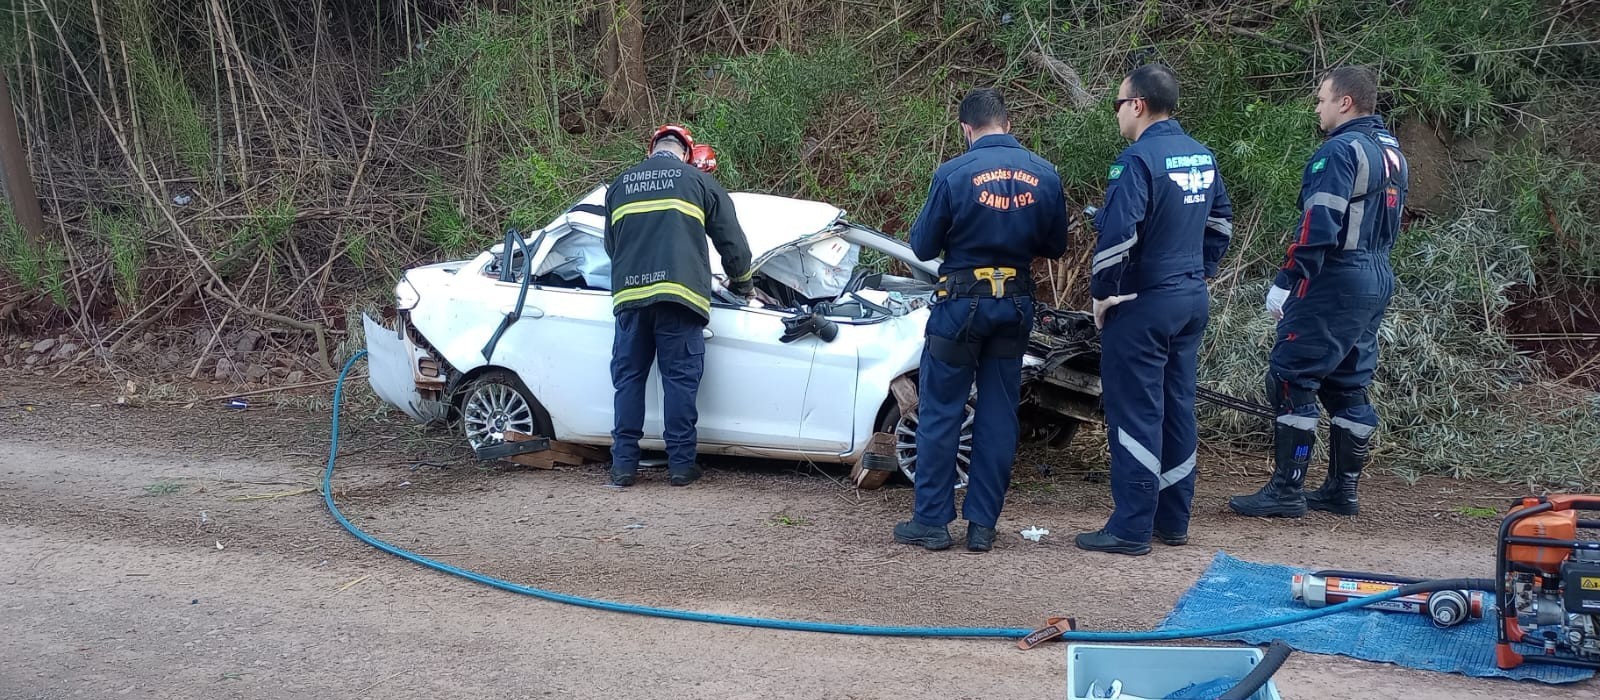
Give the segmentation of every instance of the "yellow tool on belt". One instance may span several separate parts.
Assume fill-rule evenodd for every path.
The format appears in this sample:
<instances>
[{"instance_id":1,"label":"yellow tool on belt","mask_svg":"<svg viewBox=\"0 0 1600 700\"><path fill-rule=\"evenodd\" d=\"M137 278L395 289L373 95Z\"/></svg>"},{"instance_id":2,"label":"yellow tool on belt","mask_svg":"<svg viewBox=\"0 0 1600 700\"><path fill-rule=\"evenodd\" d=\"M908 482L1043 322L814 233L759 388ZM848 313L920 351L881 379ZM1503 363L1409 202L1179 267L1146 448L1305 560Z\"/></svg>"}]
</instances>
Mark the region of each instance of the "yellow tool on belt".
<instances>
[{"instance_id":1,"label":"yellow tool on belt","mask_svg":"<svg viewBox=\"0 0 1600 700\"><path fill-rule=\"evenodd\" d=\"M1003 298L1007 281L1018 277L1016 268L1008 267L974 268L971 273L975 281L987 281L990 286L991 293L994 298ZM948 276L941 276L939 280L941 286L936 293L941 299L950 293L944 285L948 281Z\"/></svg>"},{"instance_id":2,"label":"yellow tool on belt","mask_svg":"<svg viewBox=\"0 0 1600 700\"><path fill-rule=\"evenodd\" d=\"M993 268L980 268L973 271L975 278L979 280L985 280L990 283L992 296L996 298L1002 298L1007 279L1017 278L1016 268L1006 267L995 267Z\"/></svg>"}]
</instances>

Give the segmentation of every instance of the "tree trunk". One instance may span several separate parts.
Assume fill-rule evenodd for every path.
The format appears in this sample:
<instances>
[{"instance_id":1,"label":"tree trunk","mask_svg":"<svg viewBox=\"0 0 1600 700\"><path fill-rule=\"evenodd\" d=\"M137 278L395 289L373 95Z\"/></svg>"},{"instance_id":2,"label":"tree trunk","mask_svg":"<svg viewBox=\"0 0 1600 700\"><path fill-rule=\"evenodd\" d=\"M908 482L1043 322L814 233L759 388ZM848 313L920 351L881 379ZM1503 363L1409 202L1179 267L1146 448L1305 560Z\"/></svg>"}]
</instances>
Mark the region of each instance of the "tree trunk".
<instances>
[{"instance_id":1,"label":"tree trunk","mask_svg":"<svg viewBox=\"0 0 1600 700\"><path fill-rule=\"evenodd\" d=\"M0 183L9 197L13 214L29 245L39 252L44 250L44 223L28 164L27 151L21 140L18 123L9 92L5 72L0 70Z\"/></svg>"},{"instance_id":2,"label":"tree trunk","mask_svg":"<svg viewBox=\"0 0 1600 700\"><path fill-rule=\"evenodd\" d=\"M604 6L606 29L601 51L602 69L607 81L607 89L600 103L600 109L608 120L630 126L636 126L647 116L649 96L646 83L646 73L643 61L644 51L644 24L642 0L608 0Z\"/></svg>"}]
</instances>

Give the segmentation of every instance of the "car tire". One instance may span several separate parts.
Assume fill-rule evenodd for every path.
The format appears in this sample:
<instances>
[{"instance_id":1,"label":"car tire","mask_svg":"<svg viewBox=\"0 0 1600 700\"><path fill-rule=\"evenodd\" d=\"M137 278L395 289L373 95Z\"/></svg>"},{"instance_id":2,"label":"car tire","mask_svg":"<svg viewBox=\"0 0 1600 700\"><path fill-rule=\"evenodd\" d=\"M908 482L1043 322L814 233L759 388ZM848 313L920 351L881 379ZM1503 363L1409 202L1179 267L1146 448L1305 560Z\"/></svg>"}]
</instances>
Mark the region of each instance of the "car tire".
<instances>
[{"instance_id":1,"label":"car tire","mask_svg":"<svg viewBox=\"0 0 1600 700\"><path fill-rule=\"evenodd\" d=\"M465 383L456 393L457 420L458 428L470 447L474 449L501 443L506 430L553 438L553 425L547 410L543 407L515 374L506 370L491 370Z\"/></svg>"},{"instance_id":2,"label":"car tire","mask_svg":"<svg viewBox=\"0 0 1600 700\"><path fill-rule=\"evenodd\" d=\"M1063 449L1069 446L1082 425L1082 421L1075 419L1067 418L1062 423L1051 425L1043 431L1043 441L1048 447L1056 449Z\"/></svg>"},{"instance_id":3,"label":"car tire","mask_svg":"<svg viewBox=\"0 0 1600 700\"><path fill-rule=\"evenodd\" d=\"M901 477L914 484L916 457L915 435L917 423L915 410L907 417L903 416L898 405L891 399L890 404L878 426L878 431L894 435L896 457ZM973 422L975 415L975 403L970 399L966 405L956 468L957 472L956 489L965 488L968 482L968 467L971 455Z\"/></svg>"}]
</instances>

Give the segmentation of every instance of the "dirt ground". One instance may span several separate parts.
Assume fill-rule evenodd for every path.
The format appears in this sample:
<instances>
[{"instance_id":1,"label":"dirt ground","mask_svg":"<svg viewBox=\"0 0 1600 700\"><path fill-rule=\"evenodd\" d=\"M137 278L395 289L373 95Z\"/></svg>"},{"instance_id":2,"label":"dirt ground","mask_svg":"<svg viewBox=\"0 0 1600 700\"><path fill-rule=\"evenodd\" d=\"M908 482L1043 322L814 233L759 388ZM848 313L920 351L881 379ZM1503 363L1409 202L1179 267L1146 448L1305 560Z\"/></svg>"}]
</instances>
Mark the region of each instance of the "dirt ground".
<instances>
[{"instance_id":1,"label":"dirt ground","mask_svg":"<svg viewBox=\"0 0 1600 700\"><path fill-rule=\"evenodd\" d=\"M714 626L594 611L515 595L418 567L363 545L337 527L314 490L327 447L326 412L309 405L231 410L212 403L116 405L117 389L101 385L63 386L28 379L0 387L0 698L655 697L688 698L1057 698L1065 695L1063 645L1022 652L1006 641L882 639ZM877 624L1036 626L1050 613L1074 614L1087 629L1142 629L1158 624L1219 549L1255 561L1441 576L1484 576L1492 572L1493 519L1471 516L1471 508L1504 506L1517 487L1431 479L1412 485L1378 473L1364 485L1365 516L1351 519L1315 514L1295 523L1239 519L1222 513L1226 494L1253 489L1264 474L1265 458L1204 453L1191 545L1136 558L1083 553L1070 547L1070 534L1098 526L1110 510L1105 484L1087 481L1074 464L1091 462L1104 437L1086 433L1073 456L1024 456L993 553L929 552L893 544L888 530L911 509L909 488L862 492L842 487L840 472L782 463L718 463L692 488L669 488L658 471L627 491L603 488L601 467L546 471L480 466L444 432L423 429L360 400L348 408L335 496L351 519L379 538L469 569L570 594L710 612ZM1336 657L1295 654L1276 679L1285 698L1595 698L1600 681L1558 687L1430 673ZM1015 534L1030 525L1051 530L1037 545ZM1048 476L1032 465L1054 459Z\"/></svg>"}]
</instances>

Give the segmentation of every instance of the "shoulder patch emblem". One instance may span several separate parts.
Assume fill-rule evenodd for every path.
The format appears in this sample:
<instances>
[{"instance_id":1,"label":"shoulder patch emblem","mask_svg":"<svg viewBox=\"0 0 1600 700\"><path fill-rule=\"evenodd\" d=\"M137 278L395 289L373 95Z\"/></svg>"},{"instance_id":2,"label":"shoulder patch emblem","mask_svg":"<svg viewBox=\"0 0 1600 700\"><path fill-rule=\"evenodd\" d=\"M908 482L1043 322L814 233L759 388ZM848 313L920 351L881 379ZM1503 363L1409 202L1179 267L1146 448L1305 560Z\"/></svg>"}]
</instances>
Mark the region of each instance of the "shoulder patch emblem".
<instances>
[{"instance_id":1,"label":"shoulder patch emblem","mask_svg":"<svg viewBox=\"0 0 1600 700\"><path fill-rule=\"evenodd\" d=\"M1110 168L1108 174L1108 180L1117 180L1124 171L1124 166L1121 164L1113 164Z\"/></svg>"},{"instance_id":2,"label":"shoulder patch emblem","mask_svg":"<svg viewBox=\"0 0 1600 700\"><path fill-rule=\"evenodd\" d=\"M1311 167L1311 173L1317 173L1322 171L1325 169L1327 162L1327 158L1325 157L1314 162Z\"/></svg>"}]
</instances>

